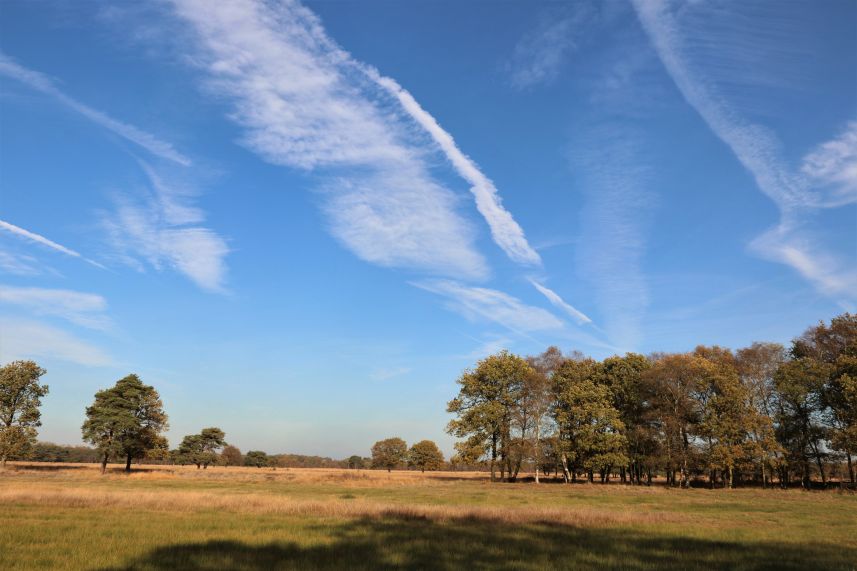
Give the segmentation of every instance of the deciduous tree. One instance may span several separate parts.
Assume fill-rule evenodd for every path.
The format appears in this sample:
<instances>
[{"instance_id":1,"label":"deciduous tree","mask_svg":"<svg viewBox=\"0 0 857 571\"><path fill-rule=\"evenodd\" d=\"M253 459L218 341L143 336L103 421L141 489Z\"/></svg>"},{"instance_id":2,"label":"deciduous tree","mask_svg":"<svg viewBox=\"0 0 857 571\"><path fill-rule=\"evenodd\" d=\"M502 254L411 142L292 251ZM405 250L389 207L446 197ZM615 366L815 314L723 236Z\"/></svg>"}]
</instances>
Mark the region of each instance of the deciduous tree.
<instances>
[{"instance_id":1,"label":"deciduous tree","mask_svg":"<svg viewBox=\"0 0 857 571\"><path fill-rule=\"evenodd\" d=\"M226 445L221 453L221 462L226 466L243 466L244 458L239 448L233 445Z\"/></svg>"},{"instance_id":2,"label":"deciduous tree","mask_svg":"<svg viewBox=\"0 0 857 571\"><path fill-rule=\"evenodd\" d=\"M578 469L584 469L588 474L588 479L592 481L594 471L601 470L603 480L608 477L612 466L625 466L628 460L625 451L627 440L622 433L624 429L619 413L613 406L610 390L606 385L597 382L597 364L591 359L578 360L568 360L561 365L553 377L556 393L555 419L559 430L559 440L566 479L570 469L572 481Z\"/></svg>"},{"instance_id":3,"label":"deciduous tree","mask_svg":"<svg viewBox=\"0 0 857 571\"><path fill-rule=\"evenodd\" d=\"M39 409L42 398L48 394L49 386L40 384L39 380L47 372L32 361L24 361L18 360L10 363L0 368L0 468L5 468L7 460L10 456L23 454L35 440L37 433L36 428L41 425L41 414Z\"/></svg>"},{"instance_id":4,"label":"deciduous tree","mask_svg":"<svg viewBox=\"0 0 857 571\"><path fill-rule=\"evenodd\" d=\"M397 437L393 437L376 442L372 447L371 451L373 468L383 468L389 471L400 466L406 461L408 449L406 442L402 439Z\"/></svg>"},{"instance_id":5,"label":"deciduous tree","mask_svg":"<svg viewBox=\"0 0 857 571\"><path fill-rule=\"evenodd\" d=\"M266 467L270 465L270 460L268 455L262 451L251 450L246 453L244 457L244 465L254 467Z\"/></svg>"},{"instance_id":6,"label":"deciduous tree","mask_svg":"<svg viewBox=\"0 0 857 571\"><path fill-rule=\"evenodd\" d=\"M496 481L496 465L499 456L502 479L507 472L512 479L520 466L518 459L513 457L512 427L517 408L520 402L524 380L532 370L525 360L504 350L479 361L475 369L465 371L457 381L460 386L459 395L448 403L447 411L456 415L446 428L449 433L466 440L461 449L471 455L478 450L489 455L491 480Z\"/></svg>"},{"instance_id":7,"label":"deciduous tree","mask_svg":"<svg viewBox=\"0 0 857 571\"><path fill-rule=\"evenodd\" d=\"M410 467L419 468L423 473L427 470L434 471L443 468L444 457L437 445L433 441L427 440L423 440L413 445L408 452L407 462Z\"/></svg>"}]
</instances>

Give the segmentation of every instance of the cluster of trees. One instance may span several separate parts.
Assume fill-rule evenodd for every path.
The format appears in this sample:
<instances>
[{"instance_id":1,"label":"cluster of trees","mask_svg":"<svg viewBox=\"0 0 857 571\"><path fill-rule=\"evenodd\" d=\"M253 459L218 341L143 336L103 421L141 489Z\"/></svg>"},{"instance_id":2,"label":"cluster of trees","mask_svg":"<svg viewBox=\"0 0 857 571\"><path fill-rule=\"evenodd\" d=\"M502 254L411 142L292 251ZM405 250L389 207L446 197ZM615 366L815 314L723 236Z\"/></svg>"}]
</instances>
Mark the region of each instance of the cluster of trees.
<instances>
[{"instance_id":1,"label":"cluster of trees","mask_svg":"<svg viewBox=\"0 0 857 571\"><path fill-rule=\"evenodd\" d=\"M390 470L402 467L406 465L410 468L418 469L423 472L439 470L444 467L444 456L434 441L424 440L416 443L408 449L406 441L398 437L393 437L376 442L371 448L371 467Z\"/></svg>"},{"instance_id":2,"label":"cluster of trees","mask_svg":"<svg viewBox=\"0 0 857 571\"><path fill-rule=\"evenodd\" d=\"M532 466L536 483L540 472L562 473L564 481L575 481L579 475L607 482L614 473L624 482L651 483L654 475L663 474L670 485L688 487L692 480L707 479L710 485L733 486L737 481L786 486L796 480L808 488L815 476L825 485L832 470L841 470L852 485L855 480L853 457L857 452L857 315L844 314L807 330L788 350L775 343L757 343L734 352L726 348L700 346L690 353L614 356L599 362L578 354L564 355L554 346L538 356L522 358L505 351L482 360L459 378L460 392L448 405L448 412L456 415L446 430L463 440L456 444L456 461L473 462L487 458L492 479L516 480L523 466Z\"/></svg>"},{"instance_id":3,"label":"cluster of trees","mask_svg":"<svg viewBox=\"0 0 857 571\"><path fill-rule=\"evenodd\" d=\"M486 358L460 376L460 392L447 406L455 416L446 429L459 438L451 467L488 464L493 479L516 481L522 468L532 469L537 483L542 473L572 481L581 476L606 482L615 474L625 483L650 483L655 475L664 475L670 485L686 487L694 480L707 479L710 484L730 487L741 481L786 486L797 481L809 488L815 478L826 484L832 475L855 483L854 457L857 452L857 316L847 313L813 327L794 340L788 350L775 343L757 343L734 352L725 348L700 346L688 353L614 356L599 362L578 353L566 355L553 346L538 356L523 358L504 351ZM16 361L0 368L0 463L23 457L55 461L100 461L104 471L109 460L120 457L129 471L133 460L163 463L193 464L203 469L211 465L332 467L437 470L445 466L443 455L435 443L426 439L410 447L399 437L376 442L370 459L355 455L346 460L238 450L226 442L223 430L212 426L185 438L172 452L163 433L169 426L158 391L131 374L96 394L82 427L83 439L95 449L36 443L41 401L49 390L40 380L46 371L32 361Z\"/></svg>"}]
</instances>

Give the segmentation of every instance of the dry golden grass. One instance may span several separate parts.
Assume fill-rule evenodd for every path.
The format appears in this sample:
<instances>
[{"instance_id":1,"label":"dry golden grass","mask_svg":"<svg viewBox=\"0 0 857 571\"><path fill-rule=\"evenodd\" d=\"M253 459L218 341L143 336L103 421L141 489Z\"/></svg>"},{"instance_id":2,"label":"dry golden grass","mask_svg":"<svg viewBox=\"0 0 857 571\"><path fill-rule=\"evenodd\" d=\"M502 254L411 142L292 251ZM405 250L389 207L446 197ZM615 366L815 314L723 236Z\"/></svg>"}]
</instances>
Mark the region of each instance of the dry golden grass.
<instances>
[{"instance_id":1,"label":"dry golden grass","mask_svg":"<svg viewBox=\"0 0 857 571\"><path fill-rule=\"evenodd\" d=\"M546 523L585 527L636 524L676 523L689 520L686 515L663 513L636 513L630 510L618 513L615 509L527 507L479 507L420 505L406 505L359 500L345 501L311 501L258 494L227 495L203 492L141 492L133 493L70 488L60 490L35 486L28 486L20 489L13 487L0 490L0 503L22 503L56 507L138 509L177 512L192 512L212 510L241 513L358 518L356 517L422 519L434 521L467 520L504 523Z\"/></svg>"},{"instance_id":2,"label":"dry golden grass","mask_svg":"<svg viewBox=\"0 0 857 571\"><path fill-rule=\"evenodd\" d=\"M250 569L460 569L541 569L598 567L647 570L671 567L702 569L803 569L809 567L853 570L857 555L857 494L748 489L718 490L578 484L490 483L485 473L279 469L140 466L127 475L116 465L104 476L97 465L15 463L0 474L0 569Z\"/></svg>"}]
</instances>

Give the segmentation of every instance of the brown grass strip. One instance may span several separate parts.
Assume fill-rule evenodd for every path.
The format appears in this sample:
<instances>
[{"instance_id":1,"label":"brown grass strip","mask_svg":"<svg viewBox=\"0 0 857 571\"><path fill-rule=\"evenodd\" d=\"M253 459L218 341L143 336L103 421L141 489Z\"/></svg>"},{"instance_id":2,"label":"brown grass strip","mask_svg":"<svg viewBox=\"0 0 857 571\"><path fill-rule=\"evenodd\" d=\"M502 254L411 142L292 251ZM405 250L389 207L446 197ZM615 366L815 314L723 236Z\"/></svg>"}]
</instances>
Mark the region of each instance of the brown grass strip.
<instances>
[{"instance_id":1,"label":"brown grass strip","mask_svg":"<svg viewBox=\"0 0 857 571\"><path fill-rule=\"evenodd\" d=\"M142 509L173 512L194 512L210 510L244 513L302 516L358 518L393 518L422 519L434 521L465 520L517 524L555 524L576 527L583 527L683 522L688 519L678 514L655 512L616 511L615 507L609 511L586 507L551 508L547 507L491 507L471 506L403 505L365 501L357 499L342 501L311 501L255 494L228 495L204 492L157 492L101 491L72 488L61 490L47 488L29 487L25 489L0 489L0 504L17 503L56 507Z\"/></svg>"}]
</instances>

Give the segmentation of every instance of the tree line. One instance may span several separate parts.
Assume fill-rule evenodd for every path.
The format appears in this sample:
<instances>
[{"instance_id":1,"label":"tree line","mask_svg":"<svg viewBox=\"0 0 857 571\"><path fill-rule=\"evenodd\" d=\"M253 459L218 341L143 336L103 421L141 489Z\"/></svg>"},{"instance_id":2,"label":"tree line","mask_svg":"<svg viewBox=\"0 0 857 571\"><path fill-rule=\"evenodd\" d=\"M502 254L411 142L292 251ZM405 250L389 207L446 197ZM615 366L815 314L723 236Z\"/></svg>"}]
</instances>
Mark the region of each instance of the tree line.
<instances>
[{"instance_id":1,"label":"tree line","mask_svg":"<svg viewBox=\"0 0 857 571\"><path fill-rule=\"evenodd\" d=\"M355 455L346 460L338 461L328 458L290 454L269 455L263 451L251 450L244 454L237 447L227 443L225 432L217 427L204 428L198 433L185 436L177 448L170 451L167 439L161 434L168 429L168 418L157 390L152 386L144 384L137 375L131 374L117 381L114 386L97 392L93 404L86 408L81 437L94 447L64 446L36 441L37 429L41 424L41 399L48 394L49 386L40 383L40 378L47 372L32 361L16 361L0 368L0 460L4 469L8 459L28 459L59 462L99 462L104 473L110 460L121 459L125 462L125 470L130 472L133 461L190 465L206 470L210 465L265 467L332 467L393 469L405 466L422 470L437 470L443 467L444 457L434 442L426 440L416 443L409 449L403 439L392 438L377 442L372 449L372 458L365 458Z\"/></svg>"},{"instance_id":2,"label":"tree line","mask_svg":"<svg viewBox=\"0 0 857 571\"><path fill-rule=\"evenodd\" d=\"M405 467L422 470L486 466L493 480L516 481L522 469L531 470L536 483L545 473L572 483L579 478L609 482L613 476L632 484L648 484L661 475L669 485L687 487L698 481L730 487L740 483L787 486L796 482L807 488L817 479L824 485L840 471L840 479L855 484L854 456L857 452L857 315L846 313L808 329L787 348L775 343L756 343L736 351L716 346L700 346L688 353L625 354L597 361L578 353L564 354L555 347L526 358L504 351L481 360L458 379L459 393L447 406L454 417L446 431L461 439L449 464L435 443L425 439L410 447L398 436L374 443L370 459L355 455L345 460L239 450L227 443L222 429L212 426L186 437L171 451L164 435L169 421L158 392L132 373L96 394L82 426L82 439L95 448L64 447L36 442L41 402L50 389L39 381L46 371L32 361L16 361L0 368L0 466L10 459L31 457L98 460L104 471L110 460L121 459L129 472L133 461L192 464L202 469L215 465L337 467L391 469Z\"/></svg>"},{"instance_id":3,"label":"tree line","mask_svg":"<svg viewBox=\"0 0 857 571\"><path fill-rule=\"evenodd\" d=\"M448 403L448 412L455 414L446 431L462 440L456 444L458 461L487 462L493 479L516 481L524 465L532 470L534 480L551 473L569 483L581 478L609 482L614 475L627 484L649 484L660 474L672 486L689 487L693 481L728 487L741 483L787 486L798 482L808 489L817 478L825 486L837 470L853 485L855 480L854 456L857 452L857 316L847 313L810 328L787 348L775 343L756 343L736 351L717 346L699 346L687 353L626 354L597 361L577 353L566 355L554 346L539 355L524 358L505 351L487 357L460 375L458 395Z\"/></svg>"}]
</instances>

